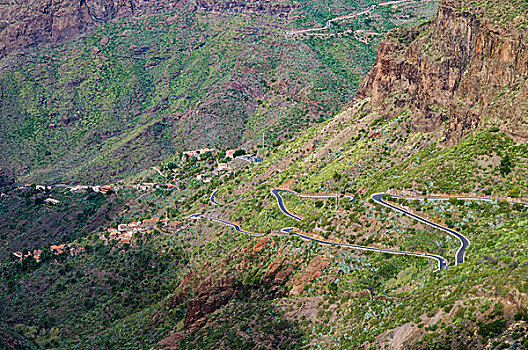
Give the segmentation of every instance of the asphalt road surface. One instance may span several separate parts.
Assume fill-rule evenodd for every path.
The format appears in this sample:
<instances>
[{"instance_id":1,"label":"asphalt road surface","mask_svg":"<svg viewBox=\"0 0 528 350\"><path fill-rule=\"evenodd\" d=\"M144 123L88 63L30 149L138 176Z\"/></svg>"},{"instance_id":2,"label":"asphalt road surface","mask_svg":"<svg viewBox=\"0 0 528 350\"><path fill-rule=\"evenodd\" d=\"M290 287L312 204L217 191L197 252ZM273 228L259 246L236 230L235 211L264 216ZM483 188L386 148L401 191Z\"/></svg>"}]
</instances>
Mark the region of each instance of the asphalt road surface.
<instances>
[{"instance_id":1,"label":"asphalt road surface","mask_svg":"<svg viewBox=\"0 0 528 350\"><path fill-rule=\"evenodd\" d=\"M453 236L459 240L461 244L455 255L455 264L462 263L464 262L464 260L466 249L470 244L470 240L460 233L456 231L440 225L429 220L412 213L404 209L389 203L383 200L383 193L378 193L371 196L374 201L379 204L404 214L408 216L432 227L443 231Z\"/></svg>"}]
</instances>

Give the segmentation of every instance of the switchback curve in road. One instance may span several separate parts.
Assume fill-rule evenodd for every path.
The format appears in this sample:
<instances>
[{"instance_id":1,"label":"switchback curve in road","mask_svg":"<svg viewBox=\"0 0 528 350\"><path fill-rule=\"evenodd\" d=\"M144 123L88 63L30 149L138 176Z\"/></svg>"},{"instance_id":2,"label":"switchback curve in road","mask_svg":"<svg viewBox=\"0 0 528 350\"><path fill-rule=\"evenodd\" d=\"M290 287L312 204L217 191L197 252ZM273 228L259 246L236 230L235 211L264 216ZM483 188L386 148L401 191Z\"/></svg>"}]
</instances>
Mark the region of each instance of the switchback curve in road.
<instances>
[{"instance_id":1,"label":"switchback curve in road","mask_svg":"<svg viewBox=\"0 0 528 350\"><path fill-rule=\"evenodd\" d=\"M290 227L281 229L282 232L296 235L304 239L310 240L321 244L333 246L337 246L349 248L366 251L371 251L391 254L423 257L438 260L438 270L447 269L447 261L443 256L425 253L421 253L401 251L379 248L355 245L350 244L333 242L319 239L298 233L294 232L294 228ZM285 206L280 192L286 192L296 194L298 193L292 191L279 189L272 189L271 192L276 197L278 206L282 213L300 222L302 219L289 212Z\"/></svg>"},{"instance_id":2,"label":"switchback curve in road","mask_svg":"<svg viewBox=\"0 0 528 350\"><path fill-rule=\"evenodd\" d=\"M306 195L300 194L294 191L281 189L272 189L271 192L275 197L277 201L277 204L282 212L286 215L292 218L297 221L301 221L301 218L289 212L285 206L284 201L279 192L284 192L292 194L302 198L335 198L335 195ZM354 197L345 194L344 198L350 198L349 203L355 201Z\"/></svg>"},{"instance_id":3,"label":"switchback curve in road","mask_svg":"<svg viewBox=\"0 0 528 350\"><path fill-rule=\"evenodd\" d=\"M381 205L404 214L408 216L432 227L438 229L447 233L453 236L460 241L460 246L457 251L455 255L455 265L465 262L464 261L466 249L470 244L469 239L460 233L456 231L440 225L429 220L425 218L419 216L406 210L383 200L384 193L376 193L370 197L377 203Z\"/></svg>"},{"instance_id":4,"label":"switchback curve in road","mask_svg":"<svg viewBox=\"0 0 528 350\"><path fill-rule=\"evenodd\" d=\"M220 206L221 204L220 203L216 201L215 197L217 192L218 192L218 189L214 190L210 197L210 200L213 205L215 205Z\"/></svg>"},{"instance_id":5,"label":"switchback curve in road","mask_svg":"<svg viewBox=\"0 0 528 350\"><path fill-rule=\"evenodd\" d=\"M381 193L377 193L370 196L375 202L390 209L397 211L432 227L445 232L453 236L460 241L461 244L455 255L455 264L464 263L466 249L470 244L469 239L457 231L447 228L383 200L383 195L388 195L395 198L410 200L447 200L454 198L464 200L478 200L490 202L496 202L497 199L474 196L464 196L412 197L405 197ZM387 249L354 245L345 243L339 243L320 239L294 232L294 227L282 228L281 232L295 235L307 240L313 241L325 245L345 247L359 250L379 252L390 254L413 256L423 257L438 260L438 270L447 269L447 261L443 256L432 254L391 250ZM280 194L282 192L290 193L303 198L334 198L334 195L304 195L290 190L276 189L271 190L277 201L277 205L283 214L292 218L297 221L301 221L301 218L288 211ZM239 232L255 236L264 236L260 234L242 230L240 226L220 219L206 217L206 218L232 227ZM218 190L215 190L210 198L211 202L216 205L220 205L215 199L215 195ZM528 208L528 204L520 202L510 201L522 205ZM196 218L196 216L201 217L201 214L195 214L190 216ZM351 198L349 202L355 201L350 195L345 197Z\"/></svg>"},{"instance_id":6,"label":"switchback curve in road","mask_svg":"<svg viewBox=\"0 0 528 350\"><path fill-rule=\"evenodd\" d=\"M294 31L288 32L287 35L295 35L325 30L330 28L331 23L337 21L347 19L351 19L371 12L377 7L400 4L400 3L409 2L409 0L396 0L392 1L385 2L375 5L370 5L367 9L351 14L343 16L336 17L327 21L324 27L305 29Z\"/></svg>"}]
</instances>

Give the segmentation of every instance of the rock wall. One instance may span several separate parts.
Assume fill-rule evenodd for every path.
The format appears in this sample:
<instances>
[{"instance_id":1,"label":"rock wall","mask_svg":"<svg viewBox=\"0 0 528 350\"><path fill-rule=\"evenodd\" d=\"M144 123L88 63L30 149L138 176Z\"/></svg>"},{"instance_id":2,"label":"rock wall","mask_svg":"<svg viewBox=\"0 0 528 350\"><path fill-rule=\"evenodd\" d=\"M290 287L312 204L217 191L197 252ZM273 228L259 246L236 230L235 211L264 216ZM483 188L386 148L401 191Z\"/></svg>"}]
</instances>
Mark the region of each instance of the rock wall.
<instances>
[{"instance_id":1,"label":"rock wall","mask_svg":"<svg viewBox=\"0 0 528 350\"><path fill-rule=\"evenodd\" d=\"M98 24L103 23L118 16L134 14L134 0L24 0L17 2L13 1L0 5L0 51L1 56L17 48L31 46L43 42L58 42L72 38L81 33L88 31Z\"/></svg>"},{"instance_id":2,"label":"rock wall","mask_svg":"<svg viewBox=\"0 0 528 350\"><path fill-rule=\"evenodd\" d=\"M383 111L393 106L411 109L414 117L411 127L417 131L430 131L444 126L447 143L454 143L470 131L481 126L497 125L504 131L522 141L528 141L528 46L524 33L505 26L499 26L481 9L460 10L467 7L466 1L441 0L437 17L433 21L414 28L400 29L392 32L380 43L377 61L358 92L357 98L370 97L372 105Z\"/></svg>"}]
</instances>

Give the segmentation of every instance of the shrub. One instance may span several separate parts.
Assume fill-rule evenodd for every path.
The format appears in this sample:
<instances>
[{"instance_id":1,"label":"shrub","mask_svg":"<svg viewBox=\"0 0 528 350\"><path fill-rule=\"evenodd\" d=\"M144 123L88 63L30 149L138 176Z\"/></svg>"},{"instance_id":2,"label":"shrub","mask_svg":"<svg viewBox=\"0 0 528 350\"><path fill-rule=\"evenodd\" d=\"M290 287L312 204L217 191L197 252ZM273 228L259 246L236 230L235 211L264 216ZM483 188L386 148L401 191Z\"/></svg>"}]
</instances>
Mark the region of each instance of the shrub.
<instances>
[{"instance_id":1,"label":"shrub","mask_svg":"<svg viewBox=\"0 0 528 350\"><path fill-rule=\"evenodd\" d=\"M505 319L501 317L501 318L486 324L480 324L479 327L478 334L482 336L483 337L488 337L499 334L503 331L506 326L506 321Z\"/></svg>"},{"instance_id":2,"label":"shrub","mask_svg":"<svg viewBox=\"0 0 528 350\"><path fill-rule=\"evenodd\" d=\"M496 133L494 132L499 132L500 130L498 126L492 126L494 127L490 127L488 130L491 132Z\"/></svg>"},{"instance_id":3,"label":"shrub","mask_svg":"<svg viewBox=\"0 0 528 350\"><path fill-rule=\"evenodd\" d=\"M509 197L516 198L520 197L520 189L518 187L514 187L516 188L512 188L509 192L508 195Z\"/></svg>"},{"instance_id":4,"label":"shrub","mask_svg":"<svg viewBox=\"0 0 528 350\"><path fill-rule=\"evenodd\" d=\"M499 170L501 175L504 176L510 173L512 170L513 165L511 160L508 154L506 154L506 156L502 158L499 166Z\"/></svg>"}]
</instances>

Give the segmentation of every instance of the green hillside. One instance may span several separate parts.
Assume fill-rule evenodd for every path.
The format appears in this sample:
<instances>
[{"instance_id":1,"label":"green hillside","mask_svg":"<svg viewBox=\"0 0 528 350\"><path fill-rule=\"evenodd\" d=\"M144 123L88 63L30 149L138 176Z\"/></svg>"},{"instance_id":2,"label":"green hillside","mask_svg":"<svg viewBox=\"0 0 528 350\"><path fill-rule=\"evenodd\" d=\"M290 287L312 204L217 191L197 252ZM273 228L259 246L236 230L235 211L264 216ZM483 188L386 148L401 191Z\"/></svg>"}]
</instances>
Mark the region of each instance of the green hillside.
<instances>
[{"instance_id":1,"label":"green hillside","mask_svg":"<svg viewBox=\"0 0 528 350\"><path fill-rule=\"evenodd\" d=\"M86 179L95 183L111 178L121 178L109 194L94 193L92 189L72 191L61 185L42 191L33 186L15 187L10 172L2 173L0 215L4 255L0 255L0 340L10 349L419 349L528 349L528 137L525 120L526 72L526 38L500 16L519 4L443 0L438 17L410 29L394 29L379 45L379 56L356 97L355 90L372 62L377 33L409 22L408 12L392 17L394 11L425 11L429 4L415 3L375 8L367 17L341 18L326 29L294 34L297 30L321 28L329 17L349 15L353 2L295 2L288 18L251 12L184 12L138 20L122 19L95 31L83 40L36 50L31 57L57 57L55 69L77 75L78 87L47 69L53 64L26 63L25 69L4 73L18 89L2 95L11 103L1 109L14 113L21 99L43 102L25 104L25 112L58 126L26 131L43 137L6 138L6 151L39 143L50 153L45 157L18 155L17 161L26 166L27 178ZM71 103L106 107L88 108L67 129L60 118L65 112L43 113L41 107L63 106L69 97ZM46 90L27 88L30 80L49 76L35 73L38 68L56 78L53 105ZM232 147L244 144L232 158L223 151L184 156L179 149L200 146ZM235 156L257 148L261 162ZM1 129L16 136L17 118ZM519 10L517 23L524 23L527 15ZM102 81L81 76L93 64L91 76ZM110 76L127 87L117 88ZM59 203L45 202L50 197L61 199Z\"/></svg>"},{"instance_id":2,"label":"green hillside","mask_svg":"<svg viewBox=\"0 0 528 350\"><path fill-rule=\"evenodd\" d=\"M374 61L379 35L361 43L351 34L321 38L286 35L290 27L317 26L320 14L314 11L322 4L310 1L291 8L291 19L274 16L263 11L221 12L198 11L190 7L155 16L122 18L106 24L83 38L62 45L40 46L18 55L3 58L0 82L2 100L0 129L3 166L13 170L21 181L56 179L70 183L81 180L93 183L126 177L159 162L176 151L199 146L232 147L260 140L262 131L270 141L287 138L310 125L327 119L354 97L357 86ZM383 32L397 25L419 21L431 15L436 5L428 2L382 10L383 18L376 13L332 29L359 28ZM343 1L326 5L323 17L327 19L364 8L367 4Z\"/></svg>"}]
</instances>

